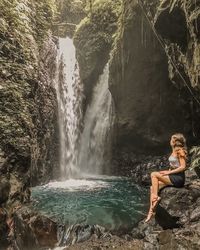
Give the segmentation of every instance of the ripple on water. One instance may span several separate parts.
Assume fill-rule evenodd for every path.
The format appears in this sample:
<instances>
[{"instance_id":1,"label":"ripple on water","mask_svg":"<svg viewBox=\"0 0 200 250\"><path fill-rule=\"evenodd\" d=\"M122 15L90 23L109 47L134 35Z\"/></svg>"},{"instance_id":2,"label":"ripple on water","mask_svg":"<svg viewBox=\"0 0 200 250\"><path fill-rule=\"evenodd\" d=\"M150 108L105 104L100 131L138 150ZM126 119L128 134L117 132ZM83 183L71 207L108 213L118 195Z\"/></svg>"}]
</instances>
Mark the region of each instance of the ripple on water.
<instances>
[{"instance_id":1,"label":"ripple on water","mask_svg":"<svg viewBox=\"0 0 200 250\"><path fill-rule=\"evenodd\" d=\"M101 176L98 178L93 176L91 179L71 179L61 182L51 182L43 186L39 186L32 188L32 193L33 205L36 210L38 210L44 214L49 216L60 223L72 224L76 223L97 224L105 227L110 230L130 229L137 221L142 218L144 211L146 212L148 202L147 191L132 183L131 179L113 177Z\"/></svg>"}]
</instances>

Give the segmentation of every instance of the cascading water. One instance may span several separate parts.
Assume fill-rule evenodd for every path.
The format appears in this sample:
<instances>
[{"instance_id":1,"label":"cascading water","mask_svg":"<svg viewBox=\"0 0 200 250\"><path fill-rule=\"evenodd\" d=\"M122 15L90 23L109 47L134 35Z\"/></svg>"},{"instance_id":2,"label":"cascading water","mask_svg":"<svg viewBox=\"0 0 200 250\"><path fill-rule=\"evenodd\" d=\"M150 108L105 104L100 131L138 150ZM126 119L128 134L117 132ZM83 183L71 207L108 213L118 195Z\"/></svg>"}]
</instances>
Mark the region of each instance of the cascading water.
<instances>
[{"instance_id":1,"label":"cascading water","mask_svg":"<svg viewBox=\"0 0 200 250\"><path fill-rule=\"evenodd\" d=\"M85 115L84 124L84 129L81 138L80 148L79 155L79 167L81 170L82 174L93 175L97 175L105 173L109 173L109 156L110 150L111 134L113 122L113 111L112 98L110 93L108 89L109 69L109 65L107 64L104 69L103 73L100 77L98 82L94 90L91 103L88 107ZM104 166L108 167L106 170Z\"/></svg>"},{"instance_id":2,"label":"cascading water","mask_svg":"<svg viewBox=\"0 0 200 250\"><path fill-rule=\"evenodd\" d=\"M80 131L82 119L82 98L83 88L80 80L78 63L75 56L75 48L72 39L68 38L59 38L59 52L58 65L59 63L57 86L57 97L58 101L60 140L60 159L61 175L64 180L81 174L77 171L79 171L77 167L78 155L78 147L80 135Z\"/></svg>"},{"instance_id":3,"label":"cascading water","mask_svg":"<svg viewBox=\"0 0 200 250\"><path fill-rule=\"evenodd\" d=\"M57 85L57 94L59 110L60 142L61 147L60 156L61 173L63 181L51 182L43 186L32 188L32 198L38 201L33 204L35 208L58 221L69 225L77 223L96 224L96 223L109 229L118 230L129 230L141 217L146 203L146 191L135 185L128 178L102 175L103 174L109 174L109 157L113 120L113 108L111 95L108 89L109 65L107 64L94 89L91 101L87 108L83 123L82 110L83 88L79 76L79 71L78 64L75 57L75 49L71 39L67 38L64 39L59 39L60 48L59 53L59 63Z\"/></svg>"},{"instance_id":4,"label":"cascading water","mask_svg":"<svg viewBox=\"0 0 200 250\"><path fill-rule=\"evenodd\" d=\"M59 110L60 142L60 155L61 175L63 179L78 177L82 177L86 175L95 175L109 172L109 159L111 132L113 118L112 105L112 98L108 89L109 65L106 65L103 73L100 77L98 82L93 92L92 100L86 111L84 122L84 128L81 135L82 111L81 113L83 90L79 75L79 69L75 54L75 48L71 39L66 37L65 39L59 38L59 73L57 91ZM104 166L107 166L106 172Z\"/></svg>"}]
</instances>

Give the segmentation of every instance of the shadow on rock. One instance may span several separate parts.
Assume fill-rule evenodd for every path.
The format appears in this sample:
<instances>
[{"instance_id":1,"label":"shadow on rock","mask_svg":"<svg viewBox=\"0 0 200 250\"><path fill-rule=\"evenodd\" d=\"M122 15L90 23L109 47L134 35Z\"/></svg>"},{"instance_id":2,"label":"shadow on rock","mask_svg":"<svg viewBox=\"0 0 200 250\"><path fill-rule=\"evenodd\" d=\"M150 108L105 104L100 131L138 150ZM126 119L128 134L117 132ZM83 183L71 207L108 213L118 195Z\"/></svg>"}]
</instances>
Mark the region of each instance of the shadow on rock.
<instances>
[{"instance_id":1,"label":"shadow on rock","mask_svg":"<svg viewBox=\"0 0 200 250\"><path fill-rule=\"evenodd\" d=\"M156 210L155 221L156 219L156 221L164 230L167 229L179 228L181 226L179 222L179 217L174 216L170 215L168 211L164 208L161 206L159 204Z\"/></svg>"}]
</instances>

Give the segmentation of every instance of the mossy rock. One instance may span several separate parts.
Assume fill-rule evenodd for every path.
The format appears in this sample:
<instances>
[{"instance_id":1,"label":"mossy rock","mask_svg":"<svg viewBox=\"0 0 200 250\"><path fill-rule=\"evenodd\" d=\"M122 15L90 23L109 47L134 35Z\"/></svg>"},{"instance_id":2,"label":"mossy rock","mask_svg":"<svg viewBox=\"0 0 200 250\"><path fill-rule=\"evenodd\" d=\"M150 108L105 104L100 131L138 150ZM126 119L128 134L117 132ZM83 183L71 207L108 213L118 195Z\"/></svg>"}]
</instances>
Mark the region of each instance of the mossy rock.
<instances>
[{"instance_id":1,"label":"mossy rock","mask_svg":"<svg viewBox=\"0 0 200 250\"><path fill-rule=\"evenodd\" d=\"M77 58L79 63L80 71L80 75L85 87L86 104L90 100L93 87L97 80L99 76L103 71L105 65L109 58L109 53L114 39L114 35L117 29L117 24L121 11L121 0L113 2L114 1L98 0L100 1L95 1L87 17L83 19L77 27L74 37L74 43L76 47L77 51Z\"/></svg>"}]
</instances>

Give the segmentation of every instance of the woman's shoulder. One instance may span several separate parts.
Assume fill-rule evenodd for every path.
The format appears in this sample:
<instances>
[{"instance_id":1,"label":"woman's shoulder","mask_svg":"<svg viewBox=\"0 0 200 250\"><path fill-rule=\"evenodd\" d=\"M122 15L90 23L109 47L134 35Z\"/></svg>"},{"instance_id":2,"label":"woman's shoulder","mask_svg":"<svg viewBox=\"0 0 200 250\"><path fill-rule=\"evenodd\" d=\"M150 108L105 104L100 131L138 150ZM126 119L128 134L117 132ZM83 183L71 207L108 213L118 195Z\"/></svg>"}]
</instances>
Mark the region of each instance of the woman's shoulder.
<instances>
[{"instance_id":1,"label":"woman's shoulder","mask_svg":"<svg viewBox=\"0 0 200 250\"><path fill-rule=\"evenodd\" d=\"M186 149L181 147L177 147L175 150L176 153L178 157L182 157L186 158L187 156L187 150Z\"/></svg>"}]
</instances>

